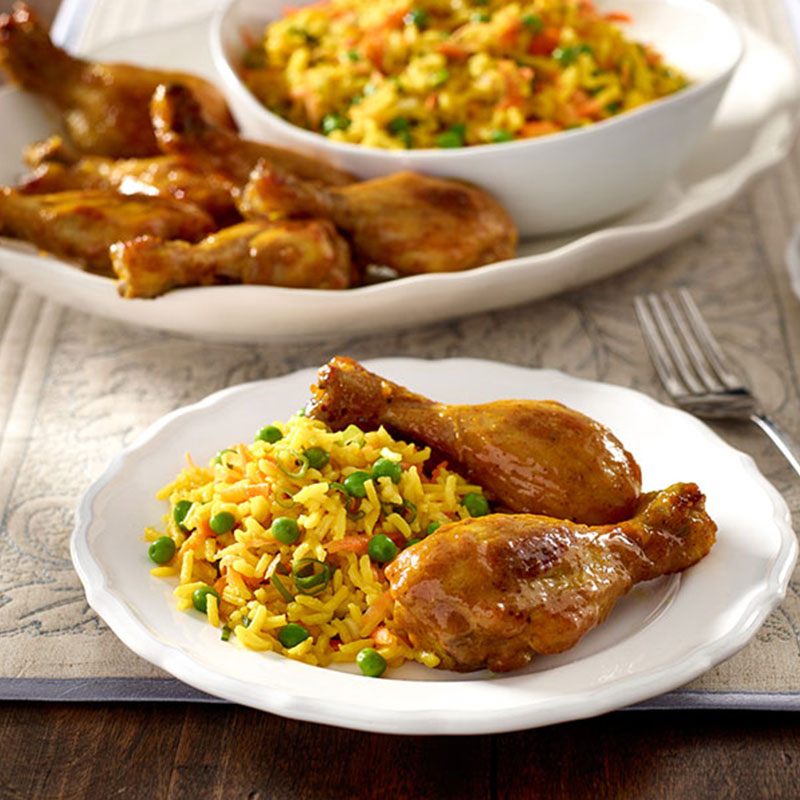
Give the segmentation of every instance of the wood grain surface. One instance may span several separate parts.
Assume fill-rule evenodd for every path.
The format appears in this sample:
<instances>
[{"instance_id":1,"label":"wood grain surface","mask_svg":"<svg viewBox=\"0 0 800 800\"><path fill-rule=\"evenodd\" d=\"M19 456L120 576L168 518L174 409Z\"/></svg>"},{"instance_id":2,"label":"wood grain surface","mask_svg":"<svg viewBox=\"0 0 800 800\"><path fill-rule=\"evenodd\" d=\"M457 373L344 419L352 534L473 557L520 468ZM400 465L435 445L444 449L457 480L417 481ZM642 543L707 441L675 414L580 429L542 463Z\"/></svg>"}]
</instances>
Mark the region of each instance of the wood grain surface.
<instances>
[{"instance_id":1,"label":"wood grain surface","mask_svg":"<svg viewBox=\"0 0 800 800\"><path fill-rule=\"evenodd\" d=\"M532 797L551 798L794 798L800 791L800 717L791 713L719 712L625 712L523 733L473 737L405 737L375 735L298 722L236 706L188 704L44 704L0 703L0 798L248 798L252 800L369 799L483 798L501 800ZM36 0L37 10L51 20L59 0Z\"/></svg>"},{"instance_id":2,"label":"wood grain surface","mask_svg":"<svg viewBox=\"0 0 800 800\"><path fill-rule=\"evenodd\" d=\"M600 718L520 733L477 737L401 737L369 734L291 721L240 707L167 704L156 706L15 703L0 706L0 798L250 798L254 800L306 800L476 798L503 800L532 797L543 798L796 798L800 779L800 726L795 715L736 712L620 712Z\"/></svg>"}]
</instances>

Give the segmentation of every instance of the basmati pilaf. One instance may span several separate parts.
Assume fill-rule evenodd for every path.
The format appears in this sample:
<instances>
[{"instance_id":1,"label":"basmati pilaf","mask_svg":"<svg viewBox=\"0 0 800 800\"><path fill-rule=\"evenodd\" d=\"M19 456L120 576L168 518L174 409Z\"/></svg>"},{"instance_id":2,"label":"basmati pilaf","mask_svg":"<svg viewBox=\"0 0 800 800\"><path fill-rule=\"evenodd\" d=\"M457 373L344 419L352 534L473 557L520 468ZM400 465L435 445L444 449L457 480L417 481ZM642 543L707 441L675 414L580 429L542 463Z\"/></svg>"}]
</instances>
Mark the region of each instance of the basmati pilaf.
<instances>
[{"instance_id":1,"label":"basmati pilaf","mask_svg":"<svg viewBox=\"0 0 800 800\"><path fill-rule=\"evenodd\" d=\"M360 650L374 647L392 668L412 659L433 668L440 662L434 654L413 649L393 627L391 600L381 564L370 557L368 544L378 533L389 537L399 551L441 524L470 516L462 502L466 494L483 492L442 463L429 470L430 449L395 440L383 429L365 433L353 425L343 432L333 432L323 423L296 414L287 423L268 426L254 442L222 450L207 467L196 466L188 455L189 466L157 494L171 505L164 518L165 532L177 546L171 560L150 570L154 576L179 580L174 592L179 609L198 608L192 597L200 593L208 622L221 628L221 637L253 650L273 651L313 665L326 666L336 662L354 662ZM311 635L296 643L286 629L292 622L303 626ZM166 534L149 527L144 534L151 543ZM387 474L364 480L373 470ZM272 526L279 517L294 521ZM300 534L294 543L279 541Z\"/></svg>"},{"instance_id":2,"label":"basmati pilaf","mask_svg":"<svg viewBox=\"0 0 800 800\"><path fill-rule=\"evenodd\" d=\"M334 140L390 149L453 147L524 139L593 124L686 87L686 78L649 45L628 41L618 23L627 22L627 14L598 12L591 0L323 0L301 8L286 8L284 18L268 25L264 41L252 44L244 59L243 79L256 96L271 110L296 125L322 133Z\"/></svg>"}]
</instances>

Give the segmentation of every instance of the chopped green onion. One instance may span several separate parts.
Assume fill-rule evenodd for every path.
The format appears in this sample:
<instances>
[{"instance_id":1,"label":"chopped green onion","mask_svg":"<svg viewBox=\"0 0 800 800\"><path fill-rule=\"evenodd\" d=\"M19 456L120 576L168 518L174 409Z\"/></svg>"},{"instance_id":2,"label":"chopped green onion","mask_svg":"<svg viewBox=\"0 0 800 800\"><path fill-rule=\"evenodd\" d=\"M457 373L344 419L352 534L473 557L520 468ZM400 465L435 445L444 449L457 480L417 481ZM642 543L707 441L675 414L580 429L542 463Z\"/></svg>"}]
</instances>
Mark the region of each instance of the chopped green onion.
<instances>
[{"instance_id":1,"label":"chopped green onion","mask_svg":"<svg viewBox=\"0 0 800 800\"><path fill-rule=\"evenodd\" d=\"M358 443L360 447L363 447L365 443L365 438L364 433L356 424L349 424L342 433L339 441L342 447L354 443Z\"/></svg>"},{"instance_id":2,"label":"chopped green onion","mask_svg":"<svg viewBox=\"0 0 800 800\"><path fill-rule=\"evenodd\" d=\"M305 476L309 466L309 462L307 458L293 450L289 450L289 452L297 462L300 462L301 466L297 471L291 471L286 469L281 463L280 459L276 457L276 463L280 470L288 477L294 479L299 479Z\"/></svg>"},{"instance_id":3,"label":"chopped green onion","mask_svg":"<svg viewBox=\"0 0 800 800\"><path fill-rule=\"evenodd\" d=\"M449 70L445 68L442 68L435 71L432 76L433 80L433 86L437 88L443 85L450 78L450 74Z\"/></svg>"},{"instance_id":4,"label":"chopped green onion","mask_svg":"<svg viewBox=\"0 0 800 800\"><path fill-rule=\"evenodd\" d=\"M288 590L274 573L270 580L273 585L278 591L287 603L291 602L295 599Z\"/></svg>"},{"instance_id":5,"label":"chopped green onion","mask_svg":"<svg viewBox=\"0 0 800 800\"><path fill-rule=\"evenodd\" d=\"M329 584L332 572L330 566L325 563L313 558L303 558L295 565L292 571L292 578L300 594L315 595L321 593Z\"/></svg>"},{"instance_id":6,"label":"chopped green onion","mask_svg":"<svg viewBox=\"0 0 800 800\"><path fill-rule=\"evenodd\" d=\"M401 515L410 525L416 520L417 514L417 506L409 500L404 499L402 504ZM410 516L406 517L406 510L408 510Z\"/></svg>"},{"instance_id":7,"label":"chopped green onion","mask_svg":"<svg viewBox=\"0 0 800 800\"><path fill-rule=\"evenodd\" d=\"M279 487L275 493L274 502L281 507L287 509L292 508L295 504L291 491L286 487ZM283 495L285 499L281 499Z\"/></svg>"},{"instance_id":8,"label":"chopped green onion","mask_svg":"<svg viewBox=\"0 0 800 800\"><path fill-rule=\"evenodd\" d=\"M232 630L226 625L222 627L221 636L221 640L226 642L230 640L232 634Z\"/></svg>"},{"instance_id":9,"label":"chopped green onion","mask_svg":"<svg viewBox=\"0 0 800 800\"><path fill-rule=\"evenodd\" d=\"M322 119L321 124L322 131L326 136L336 130L345 130L350 126L350 121L346 116L336 113L326 114Z\"/></svg>"},{"instance_id":10,"label":"chopped green onion","mask_svg":"<svg viewBox=\"0 0 800 800\"><path fill-rule=\"evenodd\" d=\"M408 130L410 123L406 117L396 117L388 123L387 127L390 133L395 134Z\"/></svg>"},{"instance_id":11,"label":"chopped green onion","mask_svg":"<svg viewBox=\"0 0 800 800\"><path fill-rule=\"evenodd\" d=\"M346 53L347 58L351 61L355 62L359 61L361 57L359 53L353 50L351 50Z\"/></svg>"},{"instance_id":12,"label":"chopped green onion","mask_svg":"<svg viewBox=\"0 0 800 800\"><path fill-rule=\"evenodd\" d=\"M426 535L430 535L436 531L440 526L441 528L442 523L437 521L433 521L428 524L427 528Z\"/></svg>"},{"instance_id":13,"label":"chopped green onion","mask_svg":"<svg viewBox=\"0 0 800 800\"><path fill-rule=\"evenodd\" d=\"M223 454L235 452L233 449L227 448L219 451L216 456L214 460L216 464L221 464L227 467L228 465L223 462L222 458Z\"/></svg>"},{"instance_id":14,"label":"chopped green onion","mask_svg":"<svg viewBox=\"0 0 800 800\"><path fill-rule=\"evenodd\" d=\"M491 20L491 15L487 12L476 12L471 17L471 21L479 23L487 23Z\"/></svg>"},{"instance_id":15,"label":"chopped green onion","mask_svg":"<svg viewBox=\"0 0 800 800\"><path fill-rule=\"evenodd\" d=\"M403 20L406 25L415 25L417 28L422 29L428 24L428 15L426 11L422 9L414 8L403 17Z\"/></svg>"},{"instance_id":16,"label":"chopped green onion","mask_svg":"<svg viewBox=\"0 0 800 800\"><path fill-rule=\"evenodd\" d=\"M290 623L280 629L278 633L277 637L280 642L285 648L289 649L296 646L307 639L311 636L310 632L302 625L298 623Z\"/></svg>"}]
</instances>

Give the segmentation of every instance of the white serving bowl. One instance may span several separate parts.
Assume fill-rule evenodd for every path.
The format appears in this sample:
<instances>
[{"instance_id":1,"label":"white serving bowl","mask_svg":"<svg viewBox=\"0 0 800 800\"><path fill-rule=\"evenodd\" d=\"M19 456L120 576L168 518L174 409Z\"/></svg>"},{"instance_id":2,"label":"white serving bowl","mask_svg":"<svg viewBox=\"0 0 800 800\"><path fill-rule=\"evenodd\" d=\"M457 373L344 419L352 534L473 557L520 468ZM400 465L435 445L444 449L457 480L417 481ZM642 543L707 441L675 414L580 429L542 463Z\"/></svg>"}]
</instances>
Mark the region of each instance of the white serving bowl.
<instances>
[{"instance_id":1,"label":"white serving bowl","mask_svg":"<svg viewBox=\"0 0 800 800\"><path fill-rule=\"evenodd\" d=\"M386 150L338 142L291 124L266 109L241 81L236 68L244 48L242 34L246 30L261 38L266 23L279 18L286 0L232 0L216 14L211 30L211 49L235 116L245 136L317 155L365 179L406 169L469 181L490 191L511 213L523 237L584 227L627 211L653 194L687 158L708 127L744 50L737 27L721 10L706 0L598 0L599 9L629 11L634 21L625 27L628 37L651 44L692 81L690 88L593 126L530 140L453 149Z\"/></svg>"}]
</instances>

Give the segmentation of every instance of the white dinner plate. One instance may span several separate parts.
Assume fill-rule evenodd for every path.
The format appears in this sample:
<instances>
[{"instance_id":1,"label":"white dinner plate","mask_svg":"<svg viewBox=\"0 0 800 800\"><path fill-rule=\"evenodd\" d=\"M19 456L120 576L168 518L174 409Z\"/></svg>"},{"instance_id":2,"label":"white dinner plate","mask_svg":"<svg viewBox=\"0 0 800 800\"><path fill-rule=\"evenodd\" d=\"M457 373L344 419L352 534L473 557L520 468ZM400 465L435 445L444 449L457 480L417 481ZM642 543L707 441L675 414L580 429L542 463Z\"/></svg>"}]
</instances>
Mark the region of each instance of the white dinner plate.
<instances>
[{"instance_id":1,"label":"white dinner plate","mask_svg":"<svg viewBox=\"0 0 800 800\"><path fill-rule=\"evenodd\" d=\"M186 288L153 300L121 300L111 280L90 274L17 242L0 239L0 270L42 295L85 311L132 323L215 340L243 341L320 338L412 327L456 316L505 307L543 297L605 277L655 253L700 229L755 178L787 155L795 135L798 76L795 66L781 50L758 34L744 28L745 54L708 134L682 171L646 204L613 223L570 235L524 241L517 258L466 272L419 276L340 292L253 286ZM208 20L117 41L94 51L96 58L189 70L217 80L208 47ZM55 124L34 98L14 89L0 90L0 119L15 122L0 125L0 183L15 183L21 172L19 153L26 143L49 136Z\"/></svg>"},{"instance_id":2,"label":"white dinner plate","mask_svg":"<svg viewBox=\"0 0 800 800\"><path fill-rule=\"evenodd\" d=\"M609 425L641 463L645 490L663 488L677 481L696 481L707 496L707 509L720 528L711 554L685 573L639 585L618 603L607 620L564 654L536 658L527 668L503 675L480 672L465 675L408 664L381 679L365 678L351 669L316 668L273 653L251 652L221 641L218 631L193 612L177 612L172 591L175 580L150 577L144 526L159 525L167 506L154 498L156 490L174 478L189 451L199 464L233 442L248 441L261 425L286 418L307 401L315 372L309 369L280 378L232 387L162 418L116 458L83 498L71 542L71 556L90 603L122 641L142 657L204 692L291 718L365 730L409 734L472 734L517 730L594 715L650 698L686 683L741 648L783 597L796 559L797 545L786 504L746 455L730 447L700 421L627 388L581 380L554 371L532 370L486 361L463 359L444 360L382 359L366 363L372 370L441 401L474 403L516 397L559 400Z\"/></svg>"}]
</instances>

